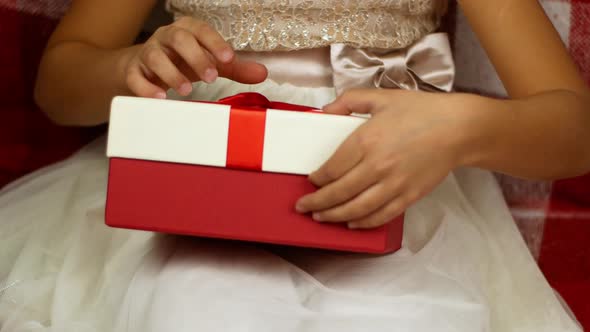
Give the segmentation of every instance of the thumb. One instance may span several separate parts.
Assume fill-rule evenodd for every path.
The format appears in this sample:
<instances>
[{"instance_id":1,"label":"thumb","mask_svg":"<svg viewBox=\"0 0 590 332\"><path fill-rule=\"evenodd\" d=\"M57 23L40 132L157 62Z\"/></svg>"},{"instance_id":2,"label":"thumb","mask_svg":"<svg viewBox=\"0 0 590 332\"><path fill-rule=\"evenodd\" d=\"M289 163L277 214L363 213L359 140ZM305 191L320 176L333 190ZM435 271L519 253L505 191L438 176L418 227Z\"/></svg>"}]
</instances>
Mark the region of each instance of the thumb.
<instances>
[{"instance_id":1,"label":"thumb","mask_svg":"<svg viewBox=\"0 0 590 332\"><path fill-rule=\"evenodd\" d=\"M237 59L227 64L219 64L218 69L220 76L242 83L249 84L254 84L263 82L268 77L268 70L264 65L251 61L242 61Z\"/></svg>"},{"instance_id":2,"label":"thumb","mask_svg":"<svg viewBox=\"0 0 590 332\"><path fill-rule=\"evenodd\" d=\"M383 97L381 95L383 91L375 89L356 89L352 90L348 90L331 103L323 107L323 112L334 114L342 114L347 115L353 113L365 114L369 113L374 114L378 112L380 101Z\"/></svg>"}]
</instances>

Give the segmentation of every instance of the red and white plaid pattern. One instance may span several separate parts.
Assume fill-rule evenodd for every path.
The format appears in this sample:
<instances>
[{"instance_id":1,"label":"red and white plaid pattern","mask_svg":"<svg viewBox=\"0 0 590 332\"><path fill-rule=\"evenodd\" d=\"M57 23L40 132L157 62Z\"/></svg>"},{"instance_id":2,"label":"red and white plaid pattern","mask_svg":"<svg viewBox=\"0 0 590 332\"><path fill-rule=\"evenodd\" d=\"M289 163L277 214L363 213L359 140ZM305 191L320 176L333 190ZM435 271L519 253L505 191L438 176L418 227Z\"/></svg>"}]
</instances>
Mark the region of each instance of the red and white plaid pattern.
<instances>
[{"instance_id":1,"label":"red and white plaid pattern","mask_svg":"<svg viewBox=\"0 0 590 332\"><path fill-rule=\"evenodd\" d=\"M590 82L590 4L590 0L572 0L570 16L571 22L570 26L569 45L571 55L577 63L583 75L587 82Z\"/></svg>"},{"instance_id":2,"label":"red and white plaid pattern","mask_svg":"<svg viewBox=\"0 0 590 332\"><path fill-rule=\"evenodd\" d=\"M54 19L59 19L68 8L70 4L71 0L61 0L57 1L49 0L0 0L0 7L2 7L31 15L36 15Z\"/></svg>"}]
</instances>

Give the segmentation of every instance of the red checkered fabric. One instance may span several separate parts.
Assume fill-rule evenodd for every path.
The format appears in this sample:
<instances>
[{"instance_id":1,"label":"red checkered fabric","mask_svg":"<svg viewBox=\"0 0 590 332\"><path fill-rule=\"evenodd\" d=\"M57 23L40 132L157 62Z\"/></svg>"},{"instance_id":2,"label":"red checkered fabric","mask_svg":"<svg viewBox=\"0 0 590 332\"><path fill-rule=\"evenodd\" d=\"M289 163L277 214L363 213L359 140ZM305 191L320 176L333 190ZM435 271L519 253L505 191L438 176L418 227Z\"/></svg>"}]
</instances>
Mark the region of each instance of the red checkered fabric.
<instances>
[{"instance_id":1,"label":"red checkered fabric","mask_svg":"<svg viewBox=\"0 0 590 332\"><path fill-rule=\"evenodd\" d=\"M0 83L0 179L0 187L6 183L38 168L66 157L97 135L97 130L62 128L51 124L35 106L32 95L37 67L44 46L57 21L68 7L70 0L0 0L0 39L2 43L0 54L0 69L4 76ZM539 264L552 284L565 298L586 328L590 331L590 247L586 244L590 237L590 176L553 183L523 181L498 175L498 179L503 189L514 216L533 254L539 258ZM447 27L452 35L457 66L457 89L477 92L494 96L503 96L506 92L482 49L456 4L452 3ZM590 81L590 0L540 0L542 4L587 81Z\"/></svg>"}]
</instances>

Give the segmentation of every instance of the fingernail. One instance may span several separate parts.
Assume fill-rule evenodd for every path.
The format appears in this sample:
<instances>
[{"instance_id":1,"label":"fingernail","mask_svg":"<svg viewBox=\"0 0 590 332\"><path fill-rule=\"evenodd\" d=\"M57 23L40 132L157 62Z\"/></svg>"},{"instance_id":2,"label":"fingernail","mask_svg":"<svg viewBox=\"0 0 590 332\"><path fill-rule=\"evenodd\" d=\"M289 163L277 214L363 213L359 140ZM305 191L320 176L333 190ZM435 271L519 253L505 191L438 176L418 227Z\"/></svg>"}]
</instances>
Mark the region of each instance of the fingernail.
<instances>
[{"instance_id":1,"label":"fingernail","mask_svg":"<svg viewBox=\"0 0 590 332\"><path fill-rule=\"evenodd\" d=\"M154 97L158 99L165 99L167 98L167 94L164 92L160 92L156 93Z\"/></svg>"},{"instance_id":2,"label":"fingernail","mask_svg":"<svg viewBox=\"0 0 590 332\"><path fill-rule=\"evenodd\" d=\"M323 220L322 216L318 213L313 213L312 215L312 219L316 221L323 221Z\"/></svg>"},{"instance_id":3,"label":"fingernail","mask_svg":"<svg viewBox=\"0 0 590 332\"><path fill-rule=\"evenodd\" d=\"M298 203L295 206L295 210L299 213L305 213L306 211L302 204Z\"/></svg>"},{"instance_id":4,"label":"fingernail","mask_svg":"<svg viewBox=\"0 0 590 332\"><path fill-rule=\"evenodd\" d=\"M218 75L218 73L216 69L214 69L210 68L206 70L204 74L204 81L207 83L211 83L215 81Z\"/></svg>"},{"instance_id":5,"label":"fingernail","mask_svg":"<svg viewBox=\"0 0 590 332\"><path fill-rule=\"evenodd\" d=\"M224 62L228 62L232 60L233 54L234 53L230 50L226 50L221 53L220 60Z\"/></svg>"},{"instance_id":6,"label":"fingernail","mask_svg":"<svg viewBox=\"0 0 590 332\"><path fill-rule=\"evenodd\" d=\"M179 89L179 93L184 96L189 95L192 90L192 85L189 83L183 83L180 87Z\"/></svg>"},{"instance_id":7,"label":"fingernail","mask_svg":"<svg viewBox=\"0 0 590 332\"><path fill-rule=\"evenodd\" d=\"M347 225L349 229L358 229L359 227L360 226L356 223L348 223Z\"/></svg>"}]
</instances>

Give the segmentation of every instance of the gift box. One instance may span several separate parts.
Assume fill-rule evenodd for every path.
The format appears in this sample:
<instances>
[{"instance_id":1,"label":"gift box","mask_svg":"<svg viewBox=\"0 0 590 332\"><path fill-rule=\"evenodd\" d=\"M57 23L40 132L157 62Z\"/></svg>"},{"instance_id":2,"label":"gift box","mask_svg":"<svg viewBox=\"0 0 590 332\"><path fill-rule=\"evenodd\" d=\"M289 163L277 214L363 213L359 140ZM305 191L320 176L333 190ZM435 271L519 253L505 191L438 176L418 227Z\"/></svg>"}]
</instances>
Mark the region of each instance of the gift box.
<instances>
[{"instance_id":1,"label":"gift box","mask_svg":"<svg viewBox=\"0 0 590 332\"><path fill-rule=\"evenodd\" d=\"M309 216L297 213L294 208L298 198L317 189L308 180L307 175L321 166L352 131L367 120L361 117L325 114L304 106L270 102L263 95L247 93L224 99L218 103L163 100L133 97L117 97L112 101L108 138L109 173L105 219L108 226L176 234L368 253L386 253L400 249L403 229L403 215L381 227L367 230L350 230L343 224L318 223Z\"/></svg>"}]
</instances>

